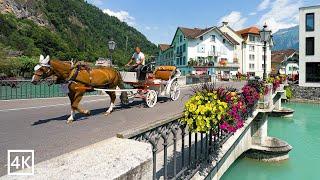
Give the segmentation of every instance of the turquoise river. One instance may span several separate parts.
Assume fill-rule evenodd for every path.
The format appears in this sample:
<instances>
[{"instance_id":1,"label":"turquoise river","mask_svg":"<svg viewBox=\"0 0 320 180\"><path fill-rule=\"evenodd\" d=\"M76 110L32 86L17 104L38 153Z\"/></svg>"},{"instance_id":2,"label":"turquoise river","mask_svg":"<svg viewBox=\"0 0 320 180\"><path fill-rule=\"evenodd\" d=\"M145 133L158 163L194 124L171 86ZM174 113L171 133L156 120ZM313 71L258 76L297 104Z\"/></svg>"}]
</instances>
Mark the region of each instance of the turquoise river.
<instances>
[{"instance_id":1,"label":"turquoise river","mask_svg":"<svg viewBox=\"0 0 320 180\"><path fill-rule=\"evenodd\" d=\"M285 161L276 163L269 163L261 162L243 157L238 158L228 170L221 179L224 180L296 180L320 180L320 104L315 104L289 103L283 106L295 109L294 117L290 118L281 118L269 117L268 126L268 135L282 139L288 142L293 148L289 155L289 159Z\"/></svg>"}]
</instances>

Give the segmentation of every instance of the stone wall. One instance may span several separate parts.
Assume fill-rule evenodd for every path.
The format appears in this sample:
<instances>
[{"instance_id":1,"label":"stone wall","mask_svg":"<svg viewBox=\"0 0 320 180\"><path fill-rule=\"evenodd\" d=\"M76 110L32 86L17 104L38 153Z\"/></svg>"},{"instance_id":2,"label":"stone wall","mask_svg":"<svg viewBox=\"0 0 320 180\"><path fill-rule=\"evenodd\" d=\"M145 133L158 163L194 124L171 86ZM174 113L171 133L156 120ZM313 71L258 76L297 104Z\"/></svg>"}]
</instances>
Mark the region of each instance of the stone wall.
<instances>
[{"instance_id":1,"label":"stone wall","mask_svg":"<svg viewBox=\"0 0 320 180\"><path fill-rule=\"evenodd\" d=\"M299 99L316 100L320 100L320 87L302 87L297 85L293 85L292 88L293 94L293 98Z\"/></svg>"}]
</instances>

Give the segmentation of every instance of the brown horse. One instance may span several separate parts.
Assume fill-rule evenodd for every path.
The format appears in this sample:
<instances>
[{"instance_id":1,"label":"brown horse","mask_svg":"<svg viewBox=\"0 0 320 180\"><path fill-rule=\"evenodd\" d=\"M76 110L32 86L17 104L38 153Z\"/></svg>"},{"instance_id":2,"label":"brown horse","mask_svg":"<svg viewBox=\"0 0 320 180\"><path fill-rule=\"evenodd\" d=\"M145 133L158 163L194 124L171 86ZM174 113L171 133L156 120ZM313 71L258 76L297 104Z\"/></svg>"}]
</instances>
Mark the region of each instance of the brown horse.
<instances>
[{"instance_id":1,"label":"brown horse","mask_svg":"<svg viewBox=\"0 0 320 180\"><path fill-rule=\"evenodd\" d=\"M95 87L111 89L116 89L117 86L123 89L123 84L121 76L119 72L115 69L111 67L100 67L89 69L89 68L79 64L74 66L72 62L69 62L57 60L50 60L48 55L45 59L41 54L39 64L35 67L35 71L31 83L36 84L42 79L44 79L50 76L56 76L59 82L63 82L68 83L68 87L69 91L68 95L71 103L71 116L67 119L67 123L72 123L74 119L75 111L86 115L90 115L90 110L85 110L79 107L79 104L85 92L92 91ZM105 116L111 113L113 109L116 96L115 92L107 92L111 99L110 108L106 111ZM122 102L127 102L127 96L126 92L122 92L120 97Z\"/></svg>"}]
</instances>

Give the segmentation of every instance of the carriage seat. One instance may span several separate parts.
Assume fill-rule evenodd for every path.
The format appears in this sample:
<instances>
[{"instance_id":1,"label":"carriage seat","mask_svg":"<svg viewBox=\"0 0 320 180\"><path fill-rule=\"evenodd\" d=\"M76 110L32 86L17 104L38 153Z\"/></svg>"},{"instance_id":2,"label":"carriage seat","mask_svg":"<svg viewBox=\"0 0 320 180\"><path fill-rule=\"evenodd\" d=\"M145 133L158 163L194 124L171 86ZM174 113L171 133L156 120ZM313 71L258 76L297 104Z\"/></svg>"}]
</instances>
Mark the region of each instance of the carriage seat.
<instances>
[{"instance_id":1,"label":"carriage seat","mask_svg":"<svg viewBox=\"0 0 320 180\"><path fill-rule=\"evenodd\" d=\"M175 66L160 66L156 68L153 74L154 74L155 79L160 79L166 81L170 80L175 74L175 73L177 69Z\"/></svg>"}]
</instances>

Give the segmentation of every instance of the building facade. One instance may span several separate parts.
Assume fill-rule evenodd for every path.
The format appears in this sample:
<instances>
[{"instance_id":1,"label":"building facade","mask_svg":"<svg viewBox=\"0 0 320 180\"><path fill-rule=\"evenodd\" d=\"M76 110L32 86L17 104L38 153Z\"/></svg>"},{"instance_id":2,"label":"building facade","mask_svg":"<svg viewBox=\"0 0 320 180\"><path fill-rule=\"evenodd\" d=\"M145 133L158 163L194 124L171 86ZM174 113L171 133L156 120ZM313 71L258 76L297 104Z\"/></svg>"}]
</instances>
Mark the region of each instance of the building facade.
<instances>
[{"instance_id":1,"label":"building facade","mask_svg":"<svg viewBox=\"0 0 320 180\"><path fill-rule=\"evenodd\" d=\"M301 86L320 87L320 28L320 5L316 6L303 7L299 9L299 55L300 59L299 66L299 85Z\"/></svg>"},{"instance_id":2,"label":"building facade","mask_svg":"<svg viewBox=\"0 0 320 180\"><path fill-rule=\"evenodd\" d=\"M272 74L282 74L290 76L293 75L298 75L299 73L299 54L293 49L285 49L287 50L273 51L272 52L271 66L272 68Z\"/></svg>"},{"instance_id":3,"label":"building facade","mask_svg":"<svg viewBox=\"0 0 320 180\"><path fill-rule=\"evenodd\" d=\"M248 27L250 28L243 29L236 32L237 34L243 38L242 47L242 57L243 61L241 71L242 69L241 73L246 74L248 74L252 76L256 76L263 77L264 67L264 52L263 48L264 44L260 41L260 29L256 27ZM267 43L266 52L266 69L267 75L271 73L271 48L270 43Z\"/></svg>"},{"instance_id":4,"label":"building facade","mask_svg":"<svg viewBox=\"0 0 320 180\"><path fill-rule=\"evenodd\" d=\"M259 37L259 29L255 27L247 28L239 31L235 31L229 27L227 22L223 22L223 25L219 27L213 27L201 29L199 28L190 28L178 27L171 44L159 44L159 55L157 61L157 65L174 65L180 68L183 75L190 74L215 74L219 77L228 77L235 76L237 72L244 74L248 74L262 77L264 64L263 61L263 43L260 42ZM268 75L271 71L271 52L269 44L267 46L267 54L266 65Z\"/></svg>"},{"instance_id":5,"label":"building facade","mask_svg":"<svg viewBox=\"0 0 320 180\"><path fill-rule=\"evenodd\" d=\"M226 35L216 27L212 27L203 29L197 28L192 28L178 27L176 31L175 35L170 45L166 44L159 44L159 54L157 62L158 65L174 65L178 67L181 71L183 75L190 74L207 74L211 75L215 73L217 74L231 76L229 75L234 74L238 71L239 65L234 62L234 53L235 47L238 43L231 37Z\"/></svg>"}]
</instances>

